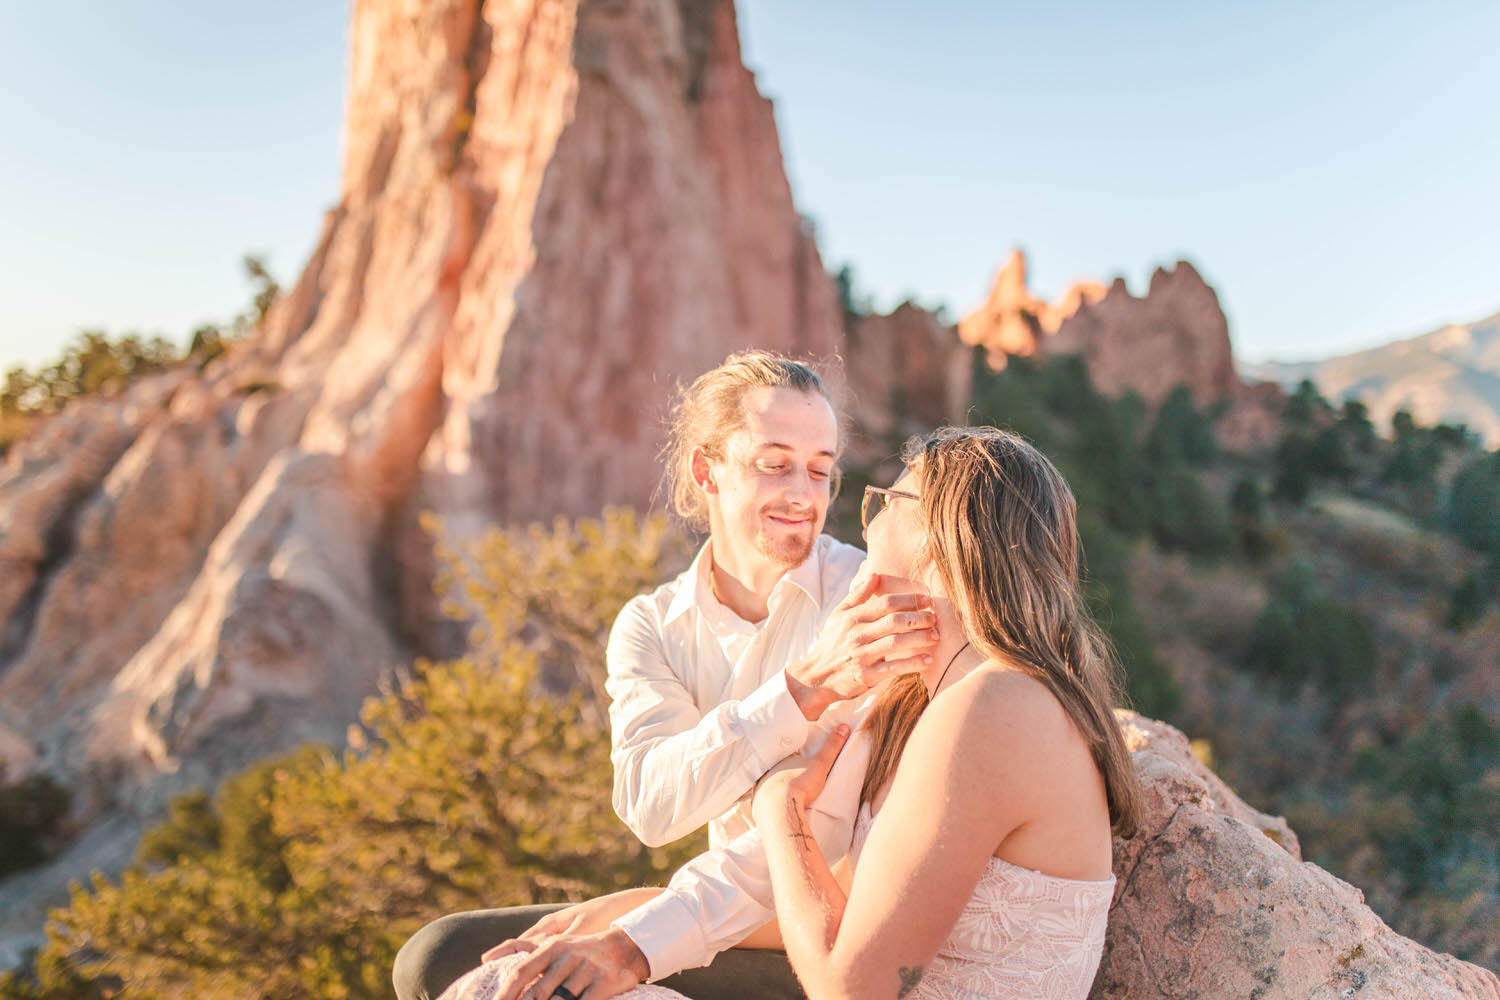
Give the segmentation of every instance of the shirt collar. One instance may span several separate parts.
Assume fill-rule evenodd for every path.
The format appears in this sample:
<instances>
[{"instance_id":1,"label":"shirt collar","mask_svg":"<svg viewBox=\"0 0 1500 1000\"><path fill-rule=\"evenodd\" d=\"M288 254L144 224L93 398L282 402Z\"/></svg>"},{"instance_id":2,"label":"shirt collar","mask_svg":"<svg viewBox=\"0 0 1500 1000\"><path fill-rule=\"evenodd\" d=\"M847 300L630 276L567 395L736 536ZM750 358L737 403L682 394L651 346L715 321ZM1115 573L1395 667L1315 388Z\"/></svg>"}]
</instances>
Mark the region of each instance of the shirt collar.
<instances>
[{"instance_id":1,"label":"shirt collar","mask_svg":"<svg viewBox=\"0 0 1500 1000\"><path fill-rule=\"evenodd\" d=\"M708 573L711 565L710 540L704 543L687 570L679 578L679 584L666 612L663 625L669 624L693 607L700 605L702 593L706 592L712 600L712 590L708 580Z\"/></svg>"},{"instance_id":2,"label":"shirt collar","mask_svg":"<svg viewBox=\"0 0 1500 1000\"><path fill-rule=\"evenodd\" d=\"M666 611L663 625L669 624L688 610L695 607L715 615L727 611L714 596L710 576L712 564L711 537L701 548L686 572L679 579L680 583ZM822 547L816 539L809 556L803 563L789 571L779 580L771 595L771 601L778 603L777 596L787 584L801 591L816 605L820 605L822 568L821 563Z\"/></svg>"},{"instance_id":3,"label":"shirt collar","mask_svg":"<svg viewBox=\"0 0 1500 1000\"><path fill-rule=\"evenodd\" d=\"M773 590L772 597L785 584L790 584L801 590L817 607L821 604L822 580L821 551L820 538L815 538L812 548L807 559L784 575Z\"/></svg>"}]
</instances>

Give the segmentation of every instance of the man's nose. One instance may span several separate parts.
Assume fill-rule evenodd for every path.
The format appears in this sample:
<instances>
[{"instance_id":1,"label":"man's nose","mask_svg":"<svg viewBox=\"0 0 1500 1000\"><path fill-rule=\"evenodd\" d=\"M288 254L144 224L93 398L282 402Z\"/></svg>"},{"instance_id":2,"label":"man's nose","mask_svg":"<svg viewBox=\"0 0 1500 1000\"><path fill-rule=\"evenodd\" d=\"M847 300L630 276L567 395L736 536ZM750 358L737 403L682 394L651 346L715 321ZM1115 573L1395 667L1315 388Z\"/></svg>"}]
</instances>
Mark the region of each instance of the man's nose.
<instances>
[{"instance_id":1,"label":"man's nose","mask_svg":"<svg viewBox=\"0 0 1500 1000\"><path fill-rule=\"evenodd\" d=\"M810 473L806 468L793 473L788 479L786 493L786 498L789 503L805 506L811 504L813 493Z\"/></svg>"}]
</instances>

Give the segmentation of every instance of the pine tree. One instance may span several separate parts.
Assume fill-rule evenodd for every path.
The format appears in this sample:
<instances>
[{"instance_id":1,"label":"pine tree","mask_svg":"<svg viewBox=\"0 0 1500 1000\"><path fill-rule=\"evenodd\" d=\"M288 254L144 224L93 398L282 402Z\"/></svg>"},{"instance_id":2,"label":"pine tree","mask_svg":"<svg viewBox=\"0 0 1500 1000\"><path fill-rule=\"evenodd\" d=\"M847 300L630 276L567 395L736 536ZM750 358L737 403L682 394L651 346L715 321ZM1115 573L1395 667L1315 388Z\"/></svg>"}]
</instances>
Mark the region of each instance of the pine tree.
<instances>
[{"instance_id":1,"label":"pine tree","mask_svg":"<svg viewBox=\"0 0 1500 1000\"><path fill-rule=\"evenodd\" d=\"M387 998L394 953L413 930L444 913L462 909L578 899L628 886L656 883L703 846L700 836L657 850L641 845L612 814L609 744L591 685L574 684L571 695L548 695L542 682L548 660L555 680L602 672L604 636L622 601L656 582L685 559L685 543L658 518L641 521L628 510L592 520L489 534L473 543L454 543L438 529L442 592L453 615L473 622L471 655L443 663L422 662L365 705L344 752L311 746L257 765L223 783L217 793L177 799L167 821L143 838L138 862L115 881L97 875L55 914L34 978L0 984L0 998L103 996L125 983L132 998Z\"/></svg>"}]
</instances>

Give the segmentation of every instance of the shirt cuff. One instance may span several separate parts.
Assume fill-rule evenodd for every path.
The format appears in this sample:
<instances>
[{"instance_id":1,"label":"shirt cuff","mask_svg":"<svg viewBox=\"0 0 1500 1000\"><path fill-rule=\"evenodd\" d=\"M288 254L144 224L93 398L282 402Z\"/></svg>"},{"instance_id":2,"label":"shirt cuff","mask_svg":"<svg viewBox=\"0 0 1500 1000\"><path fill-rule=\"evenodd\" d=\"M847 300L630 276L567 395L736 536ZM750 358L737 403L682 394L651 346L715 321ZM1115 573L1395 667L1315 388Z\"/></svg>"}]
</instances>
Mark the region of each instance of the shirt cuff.
<instances>
[{"instance_id":1,"label":"shirt cuff","mask_svg":"<svg viewBox=\"0 0 1500 1000\"><path fill-rule=\"evenodd\" d=\"M747 697L738 702L738 714L743 733L756 753L762 773L784 758L802 748L807 738L808 722L792 695L784 669L777 672Z\"/></svg>"},{"instance_id":2,"label":"shirt cuff","mask_svg":"<svg viewBox=\"0 0 1500 1000\"><path fill-rule=\"evenodd\" d=\"M656 981L686 969L707 965L715 957L709 951L702 929L693 911L682 898L669 889L611 923L626 933L646 957L650 971L649 980Z\"/></svg>"}]
</instances>

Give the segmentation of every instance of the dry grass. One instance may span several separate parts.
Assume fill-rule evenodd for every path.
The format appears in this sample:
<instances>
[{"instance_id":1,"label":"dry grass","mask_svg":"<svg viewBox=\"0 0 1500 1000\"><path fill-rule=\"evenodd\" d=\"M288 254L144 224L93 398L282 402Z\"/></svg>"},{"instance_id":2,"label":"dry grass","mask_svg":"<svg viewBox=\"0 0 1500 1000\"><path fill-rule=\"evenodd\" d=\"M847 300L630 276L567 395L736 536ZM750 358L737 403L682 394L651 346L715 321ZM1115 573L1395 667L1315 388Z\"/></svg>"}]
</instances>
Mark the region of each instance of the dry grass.
<instances>
[{"instance_id":1,"label":"dry grass","mask_svg":"<svg viewBox=\"0 0 1500 1000\"><path fill-rule=\"evenodd\" d=\"M1398 513L1371 503L1347 496L1320 498L1314 505L1315 514L1299 519L1299 529L1344 557L1354 569L1391 578L1403 587L1445 591L1452 588L1474 564L1473 556L1454 542Z\"/></svg>"}]
</instances>

